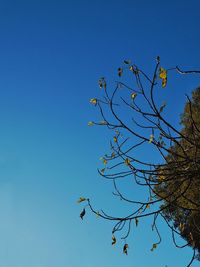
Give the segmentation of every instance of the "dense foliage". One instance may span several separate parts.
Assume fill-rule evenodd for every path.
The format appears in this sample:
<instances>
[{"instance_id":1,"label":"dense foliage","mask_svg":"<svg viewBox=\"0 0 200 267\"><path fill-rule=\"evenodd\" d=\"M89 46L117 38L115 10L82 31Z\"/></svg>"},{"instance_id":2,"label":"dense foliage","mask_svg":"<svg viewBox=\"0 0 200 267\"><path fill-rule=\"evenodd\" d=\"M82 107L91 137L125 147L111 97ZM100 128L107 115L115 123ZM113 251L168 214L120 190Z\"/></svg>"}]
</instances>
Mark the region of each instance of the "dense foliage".
<instances>
[{"instance_id":1,"label":"dense foliage","mask_svg":"<svg viewBox=\"0 0 200 267\"><path fill-rule=\"evenodd\" d=\"M195 248L200 252L200 88L198 88L192 92L192 99L186 103L184 111L182 115L181 122L183 127L181 133L183 136L178 143L171 148L177 155L168 154L164 180L160 184L156 185L156 192L159 197L164 200L163 208L166 207L163 211L164 216L167 221L173 221L174 228L180 231L182 237L187 241L189 245Z\"/></svg>"}]
</instances>

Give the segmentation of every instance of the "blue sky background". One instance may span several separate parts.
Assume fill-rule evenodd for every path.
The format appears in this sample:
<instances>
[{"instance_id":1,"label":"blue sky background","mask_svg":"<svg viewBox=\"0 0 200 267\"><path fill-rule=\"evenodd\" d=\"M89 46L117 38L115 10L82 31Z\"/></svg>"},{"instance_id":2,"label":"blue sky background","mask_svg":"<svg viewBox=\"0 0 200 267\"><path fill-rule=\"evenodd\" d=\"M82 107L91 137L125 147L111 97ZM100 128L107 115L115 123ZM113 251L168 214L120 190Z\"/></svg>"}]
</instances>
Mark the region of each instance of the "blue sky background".
<instances>
[{"instance_id":1,"label":"blue sky background","mask_svg":"<svg viewBox=\"0 0 200 267\"><path fill-rule=\"evenodd\" d=\"M155 240L148 221L141 222L139 227L129 238L130 249L128 258L122 254L120 241L116 248L110 247L112 223L107 223L88 214L83 222L78 218L81 207L76 204L77 197L83 195L91 198L97 208L103 208L117 212L119 203L111 198L112 185L102 180L97 174L96 170L101 164L98 158L108 150L108 140L107 131L97 128L88 128L87 122L95 118L96 113L89 103L89 99L99 95L97 80L103 75L112 81L117 78L116 71L124 59L130 59L148 72L151 71L156 56L160 55L164 66L171 67L178 65L184 69L200 69L199 42L200 44L199 18L200 2L196 0L186 1L131 1L127 0L77 1L10 1L0 1L0 215L0 266L7 267L80 267L121 266L144 267L148 266L161 267L185 266L188 262L192 252L190 249L178 250L172 247L168 230L162 225L163 243L152 253L150 249ZM165 97L170 103L169 115L174 123L178 123L179 115L182 111L185 99L184 95L200 84L199 77L186 78L180 77L164 91Z\"/></svg>"}]
</instances>

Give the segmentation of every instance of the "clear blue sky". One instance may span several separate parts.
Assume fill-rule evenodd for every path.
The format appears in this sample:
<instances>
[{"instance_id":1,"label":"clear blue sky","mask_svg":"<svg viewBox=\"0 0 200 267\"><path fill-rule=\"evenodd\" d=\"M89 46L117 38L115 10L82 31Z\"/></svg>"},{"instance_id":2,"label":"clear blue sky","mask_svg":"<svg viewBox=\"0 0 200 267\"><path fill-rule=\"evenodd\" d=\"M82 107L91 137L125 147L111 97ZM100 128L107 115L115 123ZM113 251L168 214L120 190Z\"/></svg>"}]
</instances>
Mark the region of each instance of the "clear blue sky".
<instances>
[{"instance_id":1,"label":"clear blue sky","mask_svg":"<svg viewBox=\"0 0 200 267\"><path fill-rule=\"evenodd\" d=\"M108 145L106 131L87 127L87 122L97 116L89 104L89 99L98 95L97 79L103 75L113 80L116 70L124 59L131 59L147 71L151 68L156 56L160 55L164 65L168 67L178 65L183 68L200 69L200 60L199 45L200 41L199 22L200 1L196 0L169 1L101 0L47 1L39 0L17 1L1 0L0 5L0 212L0 267L81 267L120 266L143 267L149 266L160 267L184 266L189 260L191 249L178 250L171 246L171 240L167 231L163 225L163 242L155 252L150 252L151 245L155 241L150 228L144 222L130 238L130 250L128 258L122 254L120 244L114 248L110 246L112 225L88 215L82 223L79 218L80 207L75 202L81 194L92 198L97 208L105 208L115 201L110 201L111 184L104 182L97 174L96 169L100 166L99 157L106 152ZM200 84L200 80L187 79L182 82L181 87L171 88L166 93L172 104L171 117L176 119L184 106L184 93L188 93L195 87ZM117 205L112 211L117 212Z\"/></svg>"}]
</instances>

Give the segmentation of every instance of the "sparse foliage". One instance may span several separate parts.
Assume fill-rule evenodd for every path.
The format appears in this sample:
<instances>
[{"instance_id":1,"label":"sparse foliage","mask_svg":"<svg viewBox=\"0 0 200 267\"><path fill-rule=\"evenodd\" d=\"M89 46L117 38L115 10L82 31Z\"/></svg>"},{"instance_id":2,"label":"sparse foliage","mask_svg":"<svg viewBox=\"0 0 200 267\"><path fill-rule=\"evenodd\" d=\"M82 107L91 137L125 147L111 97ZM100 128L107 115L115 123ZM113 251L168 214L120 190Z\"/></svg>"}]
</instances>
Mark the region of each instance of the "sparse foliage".
<instances>
[{"instance_id":1,"label":"sparse foliage","mask_svg":"<svg viewBox=\"0 0 200 267\"><path fill-rule=\"evenodd\" d=\"M194 89L191 100L187 95L187 102L181 120L182 128L175 127L164 114L167 107L166 101L158 105L156 89L167 90L167 82L170 77L170 73L174 72L178 75L191 74L200 74L200 71L183 71L177 67L166 69L161 64L158 56L152 78L136 65L125 59L123 67L118 68L119 80L127 71L131 74L135 83L133 87L118 80L113 91L107 89L107 83L105 78L99 79L99 86L104 92L103 99L93 98L89 102L98 108L103 120L99 122L88 122L90 126L95 125L104 126L113 132L113 137L110 141L110 153L105 155L101 159L104 165L103 169L99 170L99 174L105 178L113 181L114 190L113 194L121 200L132 205L131 212L123 217L115 217L102 211L98 212L94 209L89 199L80 198L78 202L87 201L86 205L80 216L83 220L87 206L94 213L104 219L113 221L112 238L112 245L116 243L115 232L122 232L122 239L126 240L131 232L134 223L135 227L139 227L139 220L143 217L152 217L152 229L157 233L158 241L152 245L151 251L155 250L162 239L157 224L158 218L163 219L171 230L173 243L178 247L192 246L193 255L188 266L192 264L194 259L199 257L200 249L200 88ZM137 188L143 188L145 194L139 199L130 199L120 190L118 181L126 178L131 179L131 184ZM150 151L152 156L147 159L141 157L140 151ZM176 236L183 237L186 241L185 245L177 245ZM128 245L125 241L122 252L128 254ZM125 113L119 113L123 109Z\"/></svg>"}]
</instances>

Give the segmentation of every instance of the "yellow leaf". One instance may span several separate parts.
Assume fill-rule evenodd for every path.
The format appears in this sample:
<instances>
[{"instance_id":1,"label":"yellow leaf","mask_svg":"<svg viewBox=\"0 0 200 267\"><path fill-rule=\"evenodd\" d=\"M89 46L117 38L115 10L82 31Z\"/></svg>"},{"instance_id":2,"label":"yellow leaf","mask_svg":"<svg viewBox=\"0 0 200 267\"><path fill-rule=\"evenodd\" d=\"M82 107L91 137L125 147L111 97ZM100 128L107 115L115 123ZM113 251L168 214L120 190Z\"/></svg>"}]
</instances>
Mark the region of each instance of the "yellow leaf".
<instances>
[{"instance_id":1,"label":"yellow leaf","mask_svg":"<svg viewBox=\"0 0 200 267\"><path fill-rule=\"evenodd\" d=\"M159 70L159 77L162 79L166 79L167 77L167 71L163 68L161 67Z\"/></svg>"},{"instance_id":2,"label":"yellow leaf","mask_svg":"<svg viewBox=\"0 0 200 267\"><path fill-rule=\"evenodd\" d=\"M107 160L105 158L103 161L104 166L105 165L107 164Z\"/></svg>"},{"instance_id":3,"label":"yellow leaf","mask_svg":"<svg viewBox=\"0 0 200 267\"><path fill-rule=\"evenodd\" d=\"M82 203L80 202L86 201L86 198L82 197L80 197L77 202L78 203Z\"/></svg>"},{"instance_id":4,"label":"yellow leaf","mask_svg":"<svg viewBox=\"0 0 200 267\"><path fill-rule=\"evenodd\" d=\"M137 95L137 93L132 93L131 95L131 99L135 99Z\"/></svg>"},{"instance_id":5,"label":"yellow leaf","mask_svg":"<svg viewBox=\"0 0 200 267\"><path fill-rule=\"evenodd\" d=\"M112 237L112 245L116 244L116 238L113 234Z\"/></svg>"},{"instance_id":6,"label":"yellow leaf","mask_svg":"<svg viewBox=\"0 0 200 267\"><path fill-rule=\"evenodd\" d=\"M95 98L91 98L90 101L90 103L96 106L97 104L97 99Z\"/></svg>"},{"instance_id":7,"label":"yellow leaf","mask_svg":"<svg viewBox=\"0 0 200 267\"><path fill-rule=\"evenodd\" d=\"M163 175L159 175L158 179L159 181L163 181L165 178L165 176Z\"/></svg>"},{"instance_id":8,"label":"yellow leaf","mask_svg":"<svg viewBox=\"0 0 200 267\"><path fill-rule=\"evenodd\" d=\"M153 139L154 139L154 135L151 134L150 136L149 143L152 143Z\"/></svg>"},{"instance_id":9,"label":"yellow leaf","mask_svg":"<svg viewBox=\"0 0 200 267\"><path fill-rule=\"evenodd\" d=\"M113 138L114 143L115 142L117 142L117 137L115 135Z\"/></svg>"},{"instance_id":10,"label":"yellow leaf","mask_svg":"<svg viewBox=\"0 0 200 267\"><path fill-rule=\"evenodd\" d=\"M150 208L150 204L148 204L150 203L146 204L146 209Z\"/></svg>"},{"instance_id":11,"label":"yellow leaf","mask_svg":"<svg viewBox=\"0 0 200 267\"><path fill-rule=\"evenodd\" d=\"M127 157L125 160L125 165L129 166L130 165L130 161Z\"/></svg>"},{"instance_id":12,"label":"yellow leaf","mask_svg":"<svg viewBox=\"0 0 200 267\"><path fill-rule=\"evenodd\" d=\"M90 121L88 122L88 126L93 126L94 124L94 122Z\"/></svg>"},{"instance_id":13,"label":"yellow leaf","mask_svg":"<svg viewBox=\"0 0 200 267\"><path fill-rule=\"evenodd\" d=\"M97 212L96 213L96 214L97 219L100 215L99 211Z\"/></svg>"},{"instance_id":14,"label":"yellow leaf","mask_svg":"<svg viewBox=\"0 0 200 267\"><path fill-rule=\"evenodd\" d=\"M160 68L159 73L159 78L163 79L162 80L162 87L166 87L167 83L167 70L163 69L165 68Z\"/></svg>"},{"instance_id":15,"label":"yellow leaf","mask_svg":"<svg viewBox=\"0 0 200 267\"><path fill-rule=\"evenodd\" d=\"M105 164L107 164L107 160L103 157L101 157L100 160L102 160L103 164L107 165ZM105 169L104 170L105 172Z\"/></svg>"}]
</instances>

